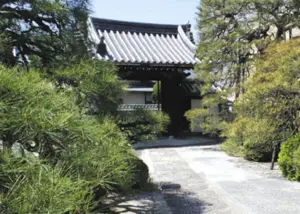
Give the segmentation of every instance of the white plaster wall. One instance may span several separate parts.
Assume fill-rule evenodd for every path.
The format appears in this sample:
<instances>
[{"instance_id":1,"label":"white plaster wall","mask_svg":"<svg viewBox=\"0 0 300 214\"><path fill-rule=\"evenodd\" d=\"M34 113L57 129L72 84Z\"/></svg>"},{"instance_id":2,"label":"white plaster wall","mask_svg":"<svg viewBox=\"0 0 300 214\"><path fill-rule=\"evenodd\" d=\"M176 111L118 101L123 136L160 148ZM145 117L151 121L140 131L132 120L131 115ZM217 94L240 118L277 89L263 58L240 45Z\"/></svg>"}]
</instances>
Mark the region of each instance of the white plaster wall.
<instances>
[{"instance_id":1,"label":"white plaster wall","mask_svg":"<svg viewBox=\"0 0 300 214\"><path fill-rule=\"evenodd\" d=\"M296 28L292 29L292 36L293 38L298 37L300 36L300 29L299 28Z\"/></svg>"},{"instance_id":2,"label":"white plaster wall","mask_svg":"<svg viewBox=\"0 0 300 214\"><path fill-rule=\"evenodd\" d=\"M202 103L200 99L192 99L191 102L191 109L195 109L203 107L201 105Z\"/></svg>"},{"instance_id":3,"label":"white plaster wall","mask_svg":"<svg viewBox=\"0 0 300 214\"><path fill-rule=\"evenodd\" d=\"M145 96L144 92L127 92L127 94L123 99L123 104L145 104Z\"/></svg>"}]
</instances>

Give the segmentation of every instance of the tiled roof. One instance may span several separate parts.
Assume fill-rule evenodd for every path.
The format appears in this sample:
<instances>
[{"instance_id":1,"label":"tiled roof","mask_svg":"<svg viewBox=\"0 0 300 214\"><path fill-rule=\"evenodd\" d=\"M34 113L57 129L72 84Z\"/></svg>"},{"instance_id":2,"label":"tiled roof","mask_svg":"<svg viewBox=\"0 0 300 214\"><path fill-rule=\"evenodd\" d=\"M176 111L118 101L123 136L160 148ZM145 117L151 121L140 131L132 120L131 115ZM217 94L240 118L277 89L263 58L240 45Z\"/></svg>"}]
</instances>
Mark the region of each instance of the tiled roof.
<instances>
[{"instance_id":1,"label":"tiled roof","mask_svg":"<svg viewBox=\"0 0 300 214\"><path fill-rule=\"evenodd\" d=\"M169 25L153 24L129 22L110 20L104 19L90 18L93 40L99 44L97 57L100 59L106 59L121 64L144 64L142 63L161 65L194 65L196 61L194 56L196 48L193 42L190 30L190 25Z\"/></svg>"}]
</instances>

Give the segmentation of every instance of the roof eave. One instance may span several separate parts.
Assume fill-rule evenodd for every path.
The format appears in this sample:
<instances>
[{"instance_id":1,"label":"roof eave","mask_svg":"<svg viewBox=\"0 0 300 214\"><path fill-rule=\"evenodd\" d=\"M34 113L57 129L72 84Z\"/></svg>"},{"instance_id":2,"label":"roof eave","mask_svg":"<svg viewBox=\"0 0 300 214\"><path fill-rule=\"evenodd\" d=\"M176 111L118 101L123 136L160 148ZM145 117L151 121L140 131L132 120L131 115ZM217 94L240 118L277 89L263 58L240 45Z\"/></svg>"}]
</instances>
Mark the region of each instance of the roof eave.
<instances>
[{"instance_id":1,"label":"roof eave","mask_svg":"<svg viewBox=\"0 0 300 214\"><path fill-rule=\"evenodd\" d=\"M124 66L131 67L129 66L136 67L177 67L190 68L194 68L195 64L185 64L177 63L179 64L171 63L163 63L159 64L147 63L134 63L114 62L118 66Z\"/></svg>"},{"instance_id":2,"label":"roof eave","mask_svg":"<svg viewBox=\"0 0 300 214\"><path fill-rule=\"evenodd\" d=\"M190 32L191 26L191 24L167 24L152 23L138 22L126 21L120 20L106 19L104 18L90 17L94 27L97 22L102 25L109 26L109 25L124 26L134 26L138 28L145 28L160 29L164 31L169 31L166 29L168 29L175 32L177 31L178 26L180 26L184 29L185 33Z\"/></svg>"}]
</instances>

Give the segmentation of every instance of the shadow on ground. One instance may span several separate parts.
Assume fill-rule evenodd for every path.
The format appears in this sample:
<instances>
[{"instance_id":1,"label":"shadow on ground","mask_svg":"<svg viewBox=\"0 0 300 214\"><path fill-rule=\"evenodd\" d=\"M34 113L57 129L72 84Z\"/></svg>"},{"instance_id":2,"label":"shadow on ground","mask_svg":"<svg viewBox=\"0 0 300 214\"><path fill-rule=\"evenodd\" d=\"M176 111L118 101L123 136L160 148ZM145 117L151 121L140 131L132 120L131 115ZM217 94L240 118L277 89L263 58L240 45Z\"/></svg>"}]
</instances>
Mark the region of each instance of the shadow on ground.
<instances>
[{"instance_id":1,"label":"shadow on ground","mask_svg":"<svg viewBox=\"0 0 300 214\"><path fill-rule=\"evenodd\" d=\"M153 213L153 208L154 204L152 198L152 193L148 192L150 193L144 193L133 195L129 195L123 196L115 194L107 197L102 205L99 209L100 209L101 213L108 213L110 214L125 213L146 214Z\"/></svg>"},{"instance_id":2,"label":"shadow on ground","mask_svg":"<svg viewBox=\"0 0 300 214\"><path fill-rule=\"evenodd\" d=\"M207 147L205 148L201 148L201 150L206 151L212 151L216 152L220 152L223 150L219 147ZM218 145L216 144L215 144L213 145Z\"/></svg>"},{"instance_id":3,"label":"shadow on ground","mask_svg":"<svg viewBox=\"0 0 300 214\"><path fill-rule=\"evenodd\" d=\"M213 205L202 201L197 198L196 194L182 190L180 185L171 183L164 182L160 184L160 191L154 192L146 192L134 195L121 196L116 194L112 195L106 198L104 202L98 210L102 213L113 214L117 214L121 213L126 214L192 214L199 214L204 213Z\"/></svg>"},{"instance_id":4,"label":"shadow on ground","mask_svg":"<svg viewBox=\"0 0 300 214\"><path fill-rule=\"evenodd\" d=\"M204 211L208 209L212 204L207 203L198 199L198 198L195 193L184 191L179 184L167 183L161 185L161 190L164 199L171 210L172 214L199 214L204 213Z\"/></svg>"},{"instance_id":5,"label":"shadow on ground","mask_svg":"<svg viewBox=\"0 0 300 214\"><path fill-rule=\"evenodd\" d=\"M217 138L207 137L195 137L193 138L183 138L185 139L179 138L181 139L173 138L164 138L158 139L154 141L139 143L133 145L134 150L152 149L159 148L164 148L183 147L204 146L207 146L220 144L220 142Z\"/></svg>"},{"instance_id":6,"label":"shadow on ground","mask_svg":"<svg viewBox=\"0 0 300 214\"><path fill-rule=\"evenodd\" d=\"M162 194L164 194L164 198L167 204L170 208L172 212L172 214L199 214L204 213L204 212L207 208L208 207L213 205L211 204L198 200L195 194L190 192L173 191L171 192L166 192Z\"/></svg>"}]
</instances>

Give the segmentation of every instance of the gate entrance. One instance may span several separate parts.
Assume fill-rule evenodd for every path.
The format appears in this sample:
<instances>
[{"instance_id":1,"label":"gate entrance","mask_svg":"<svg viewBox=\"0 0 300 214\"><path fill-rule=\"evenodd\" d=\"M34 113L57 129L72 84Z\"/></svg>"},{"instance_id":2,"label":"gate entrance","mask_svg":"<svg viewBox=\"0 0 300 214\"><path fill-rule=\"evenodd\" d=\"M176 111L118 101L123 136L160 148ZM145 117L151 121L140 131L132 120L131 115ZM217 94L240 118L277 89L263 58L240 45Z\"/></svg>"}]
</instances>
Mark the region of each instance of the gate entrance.
<instances>
[{"instance_id":1,"label":"gate entrance","mask_svg":"<svg viewBox=\"0 0 300 214\"><path fill-rule=\"evenodd\" d=\"M176 25L154 24L120 21L94 18L90 18L89 29L91 38L98 46L95 48L96 56L99 60L110 60L118 66L118 76L125 80L135 80L144 81L155 80L161 82L161 105L162 111L168 114L171 120L168 129L168 134L176 136L187 127L187 122L183 116L190 104L185 103L190 101L182 85L189 74L186 70L192 70L196 62L194 55L196 48L190 28L190 24L182 25Z\"/></svg>"}]
</instances>

